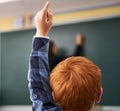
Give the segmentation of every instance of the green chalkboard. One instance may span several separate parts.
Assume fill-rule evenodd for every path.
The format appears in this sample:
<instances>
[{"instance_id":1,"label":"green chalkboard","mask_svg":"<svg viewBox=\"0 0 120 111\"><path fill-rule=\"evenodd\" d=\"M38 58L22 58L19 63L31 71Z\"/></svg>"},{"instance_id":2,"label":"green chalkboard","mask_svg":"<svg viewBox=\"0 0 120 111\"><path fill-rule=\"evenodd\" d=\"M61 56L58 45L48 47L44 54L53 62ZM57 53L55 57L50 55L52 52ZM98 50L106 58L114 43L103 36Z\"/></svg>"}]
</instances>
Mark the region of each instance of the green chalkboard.
<instances>
[{"instance_id":1,"label":"green chalkboard","mask_svg":"<svg viewBox=\"0 0 120 111\"><path fill-rule=\"evenodd\" d=\"M30 104L29 97L28 88L27 84L28 84L27 78L28 62L30 50L31 49L32 35L35 33L27 30L25 31L5 33L2 34L1 43L2 51L1 49L1 54L2 60L1 58L2 80L2 105L10 105L14 104L19 105Z\"/></svg>"},{"instance_id":2,"label":"green chalkboard","mask_svg":"<svg viewBox=\"0 0 120 111\"><path fill-rule=\"evenodd\" d=\"M120 43L120 18L113 18L111 19L101 20L88 22L72 24L59 26L54 26L49 34L50 38L54 40L59 48L64 48L65 50L67 55L69 55L73 53L75 46L75 37L76 33L80 32L84 34L85 36L85 56L89 58L94 61L97 65L101 67L103 75L102 76L102 80L104 91L103 97L101 103L103 105L120 105L120 87L119 83L120 75L120 49L119 51ZM2 86L0 90L0 93L2 89L2 96L0 99L2 101L0 104L5 105L16 105L31 104L29 98L29 94L27 86L28 83L27 78L28 62L29 56L31 49L32 36L35 34L35 29L31 29L33 30L26 30L18 31L3 33L1 35L1 70L2 79L1 77Z\"/></svg>"}]
</instances>

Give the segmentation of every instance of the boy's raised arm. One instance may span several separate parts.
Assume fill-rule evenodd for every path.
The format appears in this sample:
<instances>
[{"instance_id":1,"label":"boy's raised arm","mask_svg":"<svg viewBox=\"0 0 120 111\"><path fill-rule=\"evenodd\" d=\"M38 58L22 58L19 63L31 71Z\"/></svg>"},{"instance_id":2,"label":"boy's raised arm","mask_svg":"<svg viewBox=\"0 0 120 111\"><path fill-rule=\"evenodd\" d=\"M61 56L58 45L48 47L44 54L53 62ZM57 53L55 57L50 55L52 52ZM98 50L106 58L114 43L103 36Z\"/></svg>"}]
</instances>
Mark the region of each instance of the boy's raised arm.
<instances>
[{"instance_id":1,"label":"boy's raised arm","mask_svg":"<svg viewBox=\"0 0 120 111\"><path fill-rule=\"evenodd\" d=\"M43 9L36 14L35 19L36 30L37 30L36 32L36 36L48 36L49 31L52 25L53 19L52 13L49 9L50 2L48 2L44 5Z\"/></svg>"},{"instance_id":2,"label":"boy's raised arm","mask_svg":"<svg viewBox=\"0 0 120 111\"><path fill-rule=\"evenodd\" d=\"M48 57L49 39L47 36L48 36L48 33L52 25L52 14L49 10L49 2L47 2L41 11L38 12L35 17L36 30L36 34L34 38L33 39L33 44L32 51L30 57L28 76L29 85L30 97L33 104L33 111L62 111L62 110L59 106L55 104L53 100L49 83L49 74Z\"/></svg>"}]
</instances>

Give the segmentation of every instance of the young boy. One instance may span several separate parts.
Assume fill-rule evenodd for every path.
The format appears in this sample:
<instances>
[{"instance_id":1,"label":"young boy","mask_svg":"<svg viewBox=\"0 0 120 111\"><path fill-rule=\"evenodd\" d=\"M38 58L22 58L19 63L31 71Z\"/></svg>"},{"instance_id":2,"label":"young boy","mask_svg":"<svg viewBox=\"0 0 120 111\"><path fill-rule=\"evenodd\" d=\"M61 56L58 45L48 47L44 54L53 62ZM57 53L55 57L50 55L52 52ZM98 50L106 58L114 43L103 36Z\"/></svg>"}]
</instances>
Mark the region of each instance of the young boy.
<instances>
[{"instance_id":1,"label":"young boy","mask_svg":"<svg viewBox=\"0 0 120 111\"><path fill-rule=\"evenodd\" d=\"M28 75L29 85L30 96L31 100L33 103L33 111L90 111L92 110L95 103L99 102L102 94L101 79L101 73L99 69L96 65L86 58L82 57L71 57L63 61L57 65L55 69L51 72L50 79L49 76L48 55L49 40L48 33L51 27L53 19L52 18L52 14L50 10L49 9L49 2L47 2L41 11L38 12L35 17L36 29L36 34L33 39L33 44L32 51L30 57L30 62Z\"/></svg>"}]
</instances>

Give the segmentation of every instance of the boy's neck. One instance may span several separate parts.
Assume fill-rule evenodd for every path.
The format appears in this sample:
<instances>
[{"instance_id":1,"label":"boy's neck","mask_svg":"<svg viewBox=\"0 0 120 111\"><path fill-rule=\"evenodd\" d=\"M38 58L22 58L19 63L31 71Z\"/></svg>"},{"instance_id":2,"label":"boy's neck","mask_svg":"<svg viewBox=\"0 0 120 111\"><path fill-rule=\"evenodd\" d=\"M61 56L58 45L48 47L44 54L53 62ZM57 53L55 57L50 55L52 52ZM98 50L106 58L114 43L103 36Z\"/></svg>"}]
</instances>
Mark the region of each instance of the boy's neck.
<instances>
[{"instance_id":1,"label":"boy's neck","mask_svg":"<svg viewBox=\"0 0 120 111\"><path fill-rule=\"evenodd\" d=\"M87 111L93 111L93 107L89 110ZM75 111L73 110L65 110L68 111Z\"/></svg>"}]
</instances>

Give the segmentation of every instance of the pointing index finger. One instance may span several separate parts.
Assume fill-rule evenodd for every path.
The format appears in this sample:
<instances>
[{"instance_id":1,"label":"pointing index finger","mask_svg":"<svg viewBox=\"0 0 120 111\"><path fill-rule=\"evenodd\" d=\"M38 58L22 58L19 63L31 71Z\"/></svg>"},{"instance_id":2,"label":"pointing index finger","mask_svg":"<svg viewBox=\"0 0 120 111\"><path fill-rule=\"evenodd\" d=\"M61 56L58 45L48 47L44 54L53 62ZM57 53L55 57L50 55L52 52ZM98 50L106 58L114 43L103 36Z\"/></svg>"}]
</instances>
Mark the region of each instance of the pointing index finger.
<instances>
[{"instance_id":1,"label":"pointing index finger","mask_svg":"<svg viewBox=\"0 0 120 111\"><path fill-rule=\"evenodd\" d=\"M43 8L43 10L48 11L48 10L50 3L51 2L47 1Z\"/></svg>"}]
</instances>

